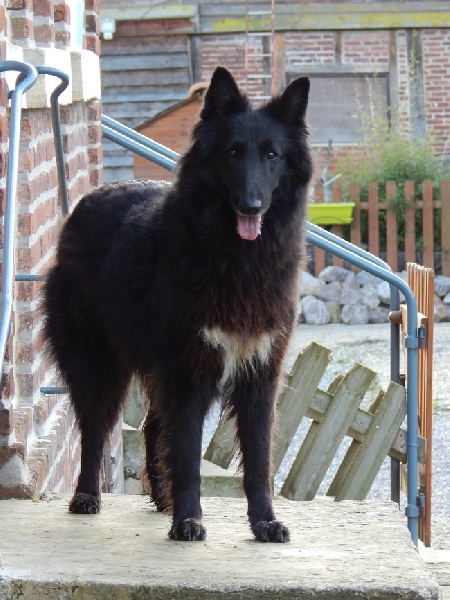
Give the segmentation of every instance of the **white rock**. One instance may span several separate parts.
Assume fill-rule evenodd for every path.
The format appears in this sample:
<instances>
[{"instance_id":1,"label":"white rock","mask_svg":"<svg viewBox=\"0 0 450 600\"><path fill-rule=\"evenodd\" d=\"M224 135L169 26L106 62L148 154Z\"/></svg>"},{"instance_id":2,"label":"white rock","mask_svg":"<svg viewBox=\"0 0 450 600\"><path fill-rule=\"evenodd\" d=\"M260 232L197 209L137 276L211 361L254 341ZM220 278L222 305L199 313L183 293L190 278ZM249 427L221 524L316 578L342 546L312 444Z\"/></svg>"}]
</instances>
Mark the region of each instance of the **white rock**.
<instances>
[{"instance_id":1,"label":"white rock","mask_svg":"<svg viewBox=\"0 0 450 600\"><path fill-rule=\"evenodd\" d=\"M340 323L341 321L341 306L340 302L334 301L326 301L325 304L330 314L330 322L335 323Z\"/></svg>"},{"instance_id":2,"label":"white rock","mask_svg":"<svg viewBox=\"0 0 450 600\"><path fill-rule=\"evenodd\" d=\"M373 309L369 309L369 323L388 323L389 309L379 306Z\"/></svg>"},{"instance_id":3,"label":"white rock","mask_svg":"<svg viewBox=\"0 0 450 600\"><path fill-rule=\"evenodd\" d=\"M349 272L348 270L342 267L334 266L329 266L323 269L319 275L319 279L320 279L326 282L333 282L338 281L343 282L347 276Z\"/></svg>"},{"instance_id":4,"label":"white rock","mask_svg":"<svg viewBox=\"0 0 450 600\"><path fill-rule=\"evenodd\" d=\"M324 281L317 278L312 275L308 272L303 272L301 276L300 289L300 295L303 296L312 295L316 295L320 288L326 285Z\"/></svg>"},{"instance_id":5,"label":"white rock","mask_svg":"<svg viewBox=\"0 0 450 600\"><path fill-rule=\"evenodd\" d=\"M361 288L362 303L370 309L368 310L373 310L377 308L380 303L380 299L377 292L375 286L371 284L368 284Z\"/></svg>"},{"instance_id":6,"label":"white rock","mask_svg":"<svg viewBox=\"0 0 450 600\"><path fill-rule=\"evenodd\" d=\"M325 324L329 323L331 319L331 315L324 302L323 302L314 296L306 296L300 301L301 309L304 321L308 324L315 325Z\"/></svg>"},{"instance_id":7,"label":"white rock","mask_svg":"<svg viewBox=\"0 0 450 600\"><path fill-rule=\"evenodd\" d=\"M369 321L369 311L367 307L363 305L344 305L342 309L341 319L343 323L348 324L367 324Z\"/></svg>"},{"instance_id":8,"label":"white rock","mask_svg":"<svg viewBox=\"0 0 450 600\"><path fill-rule=\"evenodd\" d=\"M333 282L326 284L317 291L317 297L322 300L328 300L340 302L342 295L342 285L337 281L333 281Z\"/></svg>"},{"instance_id":9,"label":"white rock","mask_svg":"<svg viewBox=\"0 0 450 600\"><path fill-rule=\"evenodd\" d=\"M435 295L434 300L434 319L436 323L449 320L448 312L446 307L442 301L440 297Z\"/></svg>"},{"instance_id":10,"label":"white rock","mask_svg":"<svg viewBox=\"0 0 450 600\"><path fill-rule=\"evenodd\" d=\"M434 287L435 293L442 298L447 295L450 291L450 277L440 275L435 278Z\"/></svg>"},{"instance_id":11,"label":"white rock","mask_svg":"<svg viewBox=\"0 0 450 600\"><path fill-rule=\"evenodd\" d=\"M343 284L342 290L341 303L344 304L358 304L362 302L362 296L360 291L360 287L356 280L356 276L354 272L349 271L347 276Z\"/></svg>"},{"instance_id":12,"label":"white rock","mask_svg":"<svg viewBox=\"0 0 450 600\"><path fill-rule=\"evenodd\" d=\"M375 287L383 281L379 278L366 271L362 270L356 274L356 280L360 286L365 286L369 284L373 285Z\"/></svg>"}]
</instances>

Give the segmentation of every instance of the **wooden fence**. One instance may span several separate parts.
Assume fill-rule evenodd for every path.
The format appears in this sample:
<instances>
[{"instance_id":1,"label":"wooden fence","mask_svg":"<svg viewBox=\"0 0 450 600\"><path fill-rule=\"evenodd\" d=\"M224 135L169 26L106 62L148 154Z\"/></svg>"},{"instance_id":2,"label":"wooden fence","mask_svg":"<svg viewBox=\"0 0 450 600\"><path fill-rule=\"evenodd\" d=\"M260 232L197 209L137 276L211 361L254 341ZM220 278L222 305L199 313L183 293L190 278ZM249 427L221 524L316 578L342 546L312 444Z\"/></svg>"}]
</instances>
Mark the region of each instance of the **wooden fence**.
<instances>
[{"instance_id":1,"label":"wooden fence","mask_svg":"<svg viewBox=\"0 0 450 600\"><path fill-rule=\"evenodd\" d=\"M419 201L415 196L415 184L411 181L405 181L403 190L405 199L404 222L400 227L398 223L397 212L393 209L391 200L397 196L397 186L395 182L386 183L385 200L380 202L381 191L377 182L370 183L367 200L361 200L360 184L352 183L349 187L347 200L355 204L351 226L333 225L330 229L333 233L350 241L359 247L363 247L376 256L382 256L394 271L399 271L399 256L404 253L403 264L417 263L432 269L436 269L435 260L436 252L441 252L441 265L440 270L443 275L450 276L450 180L443 180L440 185L439 199L434 198L433 181L424 181L422 197ZM314 247L314 271L316 275L328 264L323 250ZM344 202L343 188L341 180L337 180L332 187L332 202ZM315 202L323 202L323 187L318 186L315 191ZM440 223L440 240L436 242L435 222ZM343 266L343 260L333 256L332 265ZM421 223L421 237L417 235L418 230L416 223ZM385 229L382 235L380 227L381 223Z\"/></svg>"},{"instance_id":2,"label":"wooden fence","mask_svg":"<svg viewBox=\"0 0 450 600\"><path fill-rule=\"evenodd\" d=\"M326 493L337 501L347 499L365 500L386 455L406 464L407 433L401 426L406 413L406 389L392 382L385 392L372 390L373 401L368 411L362 408L361 403L376 374L362 365L356 364L348 372L338 375L326 391L317 387L331 359L331 351L313 342L298 356L277 404L278 419L273 448L272 463L274 472L277 472L301 422L306 417L310 418L309 428L279 492L291 500L310 500L314 498L329 469L345 436L350 437L352 441L345 454ZM225 412L203 457L227 470L231 464L236 453L234 442L236 434L235 420ZM425 439L419 437L419 461L422 465L425 460Z\"/></svg>"}]
</instances>

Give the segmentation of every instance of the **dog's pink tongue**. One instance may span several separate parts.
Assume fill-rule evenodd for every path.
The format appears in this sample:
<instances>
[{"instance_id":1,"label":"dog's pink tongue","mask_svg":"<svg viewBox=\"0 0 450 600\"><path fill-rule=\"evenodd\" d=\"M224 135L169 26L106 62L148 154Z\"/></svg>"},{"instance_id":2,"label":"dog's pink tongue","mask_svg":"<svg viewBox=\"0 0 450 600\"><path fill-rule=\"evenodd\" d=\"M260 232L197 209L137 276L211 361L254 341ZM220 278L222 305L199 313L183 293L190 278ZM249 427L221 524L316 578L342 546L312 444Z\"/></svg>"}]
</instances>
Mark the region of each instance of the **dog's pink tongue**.
<instances>
[{"instance_id":1,"label":"dog's pink tongue","mask_svg":"<svg viewBox=\"0 0 450 600\"><path fill-rule=\"evenodd\" d=\"M251 216L246 216L238 215L238 232L241 238L252 241L256 239L259 235L261 231L261 215Z\"/></svg>"}]
</instances>

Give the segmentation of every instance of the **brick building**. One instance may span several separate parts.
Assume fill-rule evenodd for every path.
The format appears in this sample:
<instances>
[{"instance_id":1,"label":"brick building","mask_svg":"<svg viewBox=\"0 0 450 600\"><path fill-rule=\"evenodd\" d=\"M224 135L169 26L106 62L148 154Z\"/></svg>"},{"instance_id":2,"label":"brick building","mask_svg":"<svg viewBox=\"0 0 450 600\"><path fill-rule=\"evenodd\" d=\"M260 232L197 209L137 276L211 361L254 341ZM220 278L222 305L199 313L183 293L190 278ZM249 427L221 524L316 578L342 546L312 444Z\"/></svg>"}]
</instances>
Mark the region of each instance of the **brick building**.
<instances>
[{"instance_id":1,"label":"brick building","mask_svg":"<svg viewBox=\"0 0 450 600\"><path fill-rule=\"evenodd\" d=\"M112 38L102 40L102 71L104 112L134 127L185 97L191 84L200 81L208 81L217 63L228 67L250 96L264 96L272 90L280 90L296 75L310 75L312 84L309 114L313 141L319 154L324 156L330 139L333 147L332 163L337 154L347 153L361 138L361 111L370 111L376 99L378 112L398 125L406 126L413 134L432 138L436 154L446 157L450 155L448 137L450 114L450 9L447 1L422 2L403 0L372 2L358 0L322 0L310 1L276 0L272 19L270 1L198 0L185 4L165 3L150 7L141 1L101 0L100 23L114 23L115 31ZM110 146L105 146L105 179L133 176L131 155Z\"/></svg>"},{"instance_id":2,"label":"brick building","mask_svg":"<svg viewBox=\"0 0 450 600\"><path fill-rule=\"evenodd\" d=\"M41 335L42 321L39 312L39 293L42 283L38 281L16 283L12 327L5 358L0 400L0 498L19 497L39 494L45 490L70 491L78 473L79 437L66 395L42 394L39 388L56 383L54 369L44 354ZM102 182L102 165L98 9L98 0L86 0L84 5L74 0L56 3L51 0L1 0L0 5L0 60L14 60L59 68L70 76L70 84L59 100L69 202L72 207L81 196ZM25 95L21 123L17 205L18 225L16 251L16 272L36 275L44 274L54 258L55 243L61 224L61 213L58 200L57 171L49 99L51 93L59 82L57 78L40 75L35 84ZM10 111L7 98L8 87L13 90L17 73L11 72L0 79L0 203L2 217L4 212Z\"/></svg>"}]
</instances>

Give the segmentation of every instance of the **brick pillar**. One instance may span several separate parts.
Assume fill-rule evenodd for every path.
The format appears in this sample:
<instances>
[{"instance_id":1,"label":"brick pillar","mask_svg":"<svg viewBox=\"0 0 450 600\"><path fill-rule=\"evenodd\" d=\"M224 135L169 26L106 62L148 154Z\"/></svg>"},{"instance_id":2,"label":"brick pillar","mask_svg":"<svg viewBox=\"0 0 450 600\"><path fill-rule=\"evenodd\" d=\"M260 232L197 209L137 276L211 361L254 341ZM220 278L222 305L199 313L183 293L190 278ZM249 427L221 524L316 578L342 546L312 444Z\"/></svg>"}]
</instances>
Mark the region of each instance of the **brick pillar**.
<instances>
[{"instance_id":1,"label":"brick pillar","mask_svg":"<svg viewBox=\"0 0 450 600\"><path fill-rule=\"evenodd\" d=\"M70 32L69 28L70 24L70 6L64 2L54 3L54 16L55 38L55 46L60 49L67 49L70 45Z\"/></svg>"},{"instance_id":2,"label":"brick pillar","mask_svg":"<svg viewBox=\"0 0 450 600\"><path fill-rule=\"evenodd\" d=\"M54 9L54 0L33 0L33 16L34 34L36 46L41 47L53 47L55 40Z\"/></svg>"},{"instance_id":3,"label":"brick pillar","mask_svg":"<svg viewBox=\"0 0 450 600\"><path fill-rule=\"evenodd\" d=\"M93 52L98 55L100 54L99 23L99 4L98 0L85 0L85 25L84 48Z\"/></svg>"},{"instance_id":4,"label":"brick pillar","mask_svg":"<svg viewBox=\"0 0 450 600\"><path fill-rule=\"evenodd\" d=\"M30 47L34 46L33 8L33 0L7 0L6 3L7 14L9 21L8 37L17 45L25 47Z\"/></svg>"},{"instance_id":5,"label":"brick pillar","mask_svg":"<svg viewBox=\"0 0 450 600\"><path fill-rule=\"evenodd\" d=\"M100 100L93 100L88 103L88 165L90 185L95 188L102 184L103 180L103 155L102 136L101 119L102 105Z\"/></svg>"}]
</instances>

